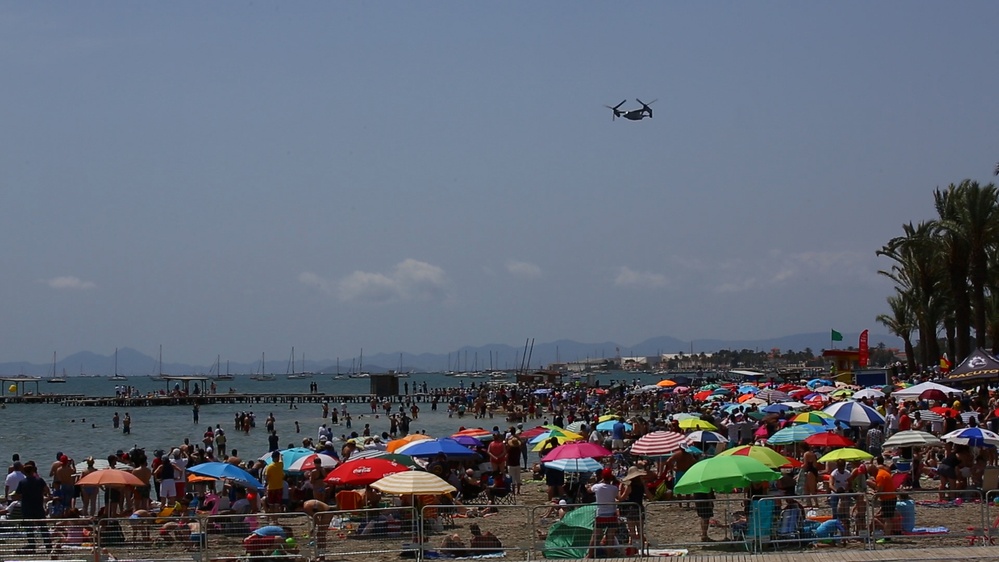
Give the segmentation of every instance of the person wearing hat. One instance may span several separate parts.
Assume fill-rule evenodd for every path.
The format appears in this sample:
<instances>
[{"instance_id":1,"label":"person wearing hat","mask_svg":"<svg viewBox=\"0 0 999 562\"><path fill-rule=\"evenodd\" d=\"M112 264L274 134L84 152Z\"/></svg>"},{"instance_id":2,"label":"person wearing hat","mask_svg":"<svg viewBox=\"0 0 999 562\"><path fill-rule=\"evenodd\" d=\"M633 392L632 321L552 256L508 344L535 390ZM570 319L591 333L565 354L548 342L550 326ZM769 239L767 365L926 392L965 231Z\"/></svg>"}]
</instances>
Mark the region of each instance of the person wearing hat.
<instances>
[{"instance_id":1,"label":"person wearing hat","mask_svg":"<svg viewBox=\"0 0 999 562\"><path fill-rule=\"evenodd\" d=\"M636 544L640 544L642 537L642 522L644 511L644 500L653 500L653 495L643 479L648 473L637 466L631 466L621 481L621 486L618 496L618 501L622 502L621 511L626 520L633 539Z\"/></svg>"}]
</instances>

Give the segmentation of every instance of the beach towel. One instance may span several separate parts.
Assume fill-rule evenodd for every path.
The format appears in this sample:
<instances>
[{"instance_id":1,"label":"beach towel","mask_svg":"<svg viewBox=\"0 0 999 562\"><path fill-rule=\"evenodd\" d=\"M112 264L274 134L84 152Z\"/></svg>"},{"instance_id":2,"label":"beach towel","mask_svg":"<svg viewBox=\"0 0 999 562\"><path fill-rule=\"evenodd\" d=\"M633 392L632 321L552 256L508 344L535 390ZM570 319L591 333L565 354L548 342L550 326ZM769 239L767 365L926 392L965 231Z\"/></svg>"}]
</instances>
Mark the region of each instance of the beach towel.
<instances>
[{"instance_id":1,"label":"beach towel","mask_svg":"<svg viewBox=\"0 0 999 562\"><path fill-rule=\"evenodd\" d=\"M905 535L915 535L938 534L945 534L949 532L949 529L946 527L941 526L937 527L914 527L912 531L908 531L903 533Z\"/></svg>"},{"instance_id":2,"label":"beach towel","mask_svg":"<svg viewBox=\"0 0 999 562\"><path fill-rule=\"evenodd\" d=\"M506 556L505 552L475 555L461 556L453 556L449 554L433 550L425 550L423 554L423 558L434 559L472 560L475 559L502 558Z\"/></svg>"}]
</instances>

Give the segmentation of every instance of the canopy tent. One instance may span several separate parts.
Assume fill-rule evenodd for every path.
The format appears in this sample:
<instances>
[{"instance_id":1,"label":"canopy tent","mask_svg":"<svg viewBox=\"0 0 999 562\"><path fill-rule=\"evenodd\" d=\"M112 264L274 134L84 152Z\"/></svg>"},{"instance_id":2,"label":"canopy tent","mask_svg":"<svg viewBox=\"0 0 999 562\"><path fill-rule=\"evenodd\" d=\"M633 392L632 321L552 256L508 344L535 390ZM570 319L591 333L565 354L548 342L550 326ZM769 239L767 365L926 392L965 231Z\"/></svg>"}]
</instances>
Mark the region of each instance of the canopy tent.
<instances>
[{"instance_id":1,"label":"canopy tent","mask_svg":"<svg viewBox=\"0 0 999 562\"><path fill-rule=\"evenodd\" d=\"M999 380L999 360L979 347L960 363L945 379L948 384L964 386L972 386L980 383Z\"/></svg>"},{"instance_id":2,"label":"canopy tent","mask_svg":"<svg viewBox=\"0 0 999 562\"><path fill-rule=\"evenodd\" d=\"M953 393L954 394L961 395L961 390L933 382L925 382L910 387L897 390L892 393L892 396L898 400L916 400L924 391L931 390L939 390L948 396Z\"/></svg>"}]
</instances>

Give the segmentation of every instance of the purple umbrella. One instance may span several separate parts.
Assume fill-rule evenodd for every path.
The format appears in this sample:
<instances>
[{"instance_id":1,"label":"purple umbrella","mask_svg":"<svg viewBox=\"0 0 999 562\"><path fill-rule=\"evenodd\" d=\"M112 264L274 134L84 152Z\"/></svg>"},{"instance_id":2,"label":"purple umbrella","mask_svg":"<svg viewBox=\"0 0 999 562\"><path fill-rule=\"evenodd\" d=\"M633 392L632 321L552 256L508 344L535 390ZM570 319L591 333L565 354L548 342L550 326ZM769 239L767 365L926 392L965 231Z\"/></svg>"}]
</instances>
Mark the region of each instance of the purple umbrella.
<instances>
[{"instance_id":1,"label":"purple umbrella","mask_svg":"<svg viewBox=\"0 0 999 562\"><path fill-rule=\"evenodd\" d=\"M460 444L464 446L472 448L479 447L483 447L484 443L480 440L476 438L466 435L459 435L452 438Z\"/></svg>"}]
</instances>

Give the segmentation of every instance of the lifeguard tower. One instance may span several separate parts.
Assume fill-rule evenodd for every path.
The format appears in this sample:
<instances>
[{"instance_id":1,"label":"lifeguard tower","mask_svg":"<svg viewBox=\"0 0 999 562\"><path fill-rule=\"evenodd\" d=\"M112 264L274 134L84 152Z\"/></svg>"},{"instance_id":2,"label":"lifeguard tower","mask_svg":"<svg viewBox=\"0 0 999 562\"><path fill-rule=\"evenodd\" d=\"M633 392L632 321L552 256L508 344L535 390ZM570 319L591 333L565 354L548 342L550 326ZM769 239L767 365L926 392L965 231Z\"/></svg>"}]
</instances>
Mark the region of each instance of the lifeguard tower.
<instances>
[{"instance_id":1,"label":"lifeguard tower","mask_svg":"<svg viewBox=\"0 0 999 562\"><path fill-rule=\"evenodd\" d=\"M859 363L860 355L859 350L850 350L831 349L822 351L822 357L832 363L830 377L835 381L847 384L855 384L854 377L854 371L861 368Z\"/></svg>"}]
</instances>

